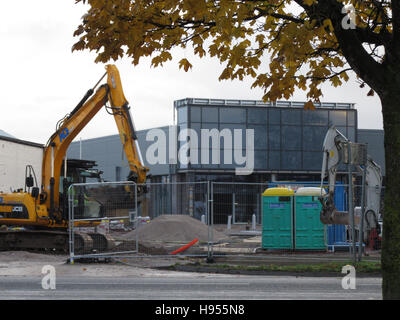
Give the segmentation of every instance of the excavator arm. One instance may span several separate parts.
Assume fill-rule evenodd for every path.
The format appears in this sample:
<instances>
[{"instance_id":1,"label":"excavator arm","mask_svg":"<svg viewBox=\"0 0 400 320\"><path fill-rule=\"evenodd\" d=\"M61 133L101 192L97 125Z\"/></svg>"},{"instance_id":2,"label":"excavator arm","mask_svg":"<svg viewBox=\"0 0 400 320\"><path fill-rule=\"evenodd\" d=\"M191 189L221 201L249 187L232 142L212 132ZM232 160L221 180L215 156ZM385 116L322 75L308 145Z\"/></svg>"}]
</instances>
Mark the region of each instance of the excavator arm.
<instances>
[{"instance_id":1,"label":"excavator arm","mask_svg":"<svg viewBox=\"0 0 400 320\"><path fill-rule=\"evenodd\" d=\"M334 195L336 178L337 168L341 161L341 151L344 145L344 142L348 142L347 138L342 135L335 127L330 127L325 137L323 144L323 161L321 173L321 192L322 190L322 185L325 178L328 177L329 188L328 189L328 193L324 194L321 193L320 200L322 208L320 219L324 224L331 224L343 217L345 213L339 213L336 209L334 202Z\"/></svg>"},{"instance_id":2,"label":"excavator arm","mask_svg":"<svg viewBox=\"0 0 400 320\"><path fill-rule=\"evenodd\" d=\"M143 165L138 147L137 138L134 126L129 110L129 105L124 95L118 69L113 65L106 65L106 71L107 79L107 83L102 85L94 93L94 90L102 79L96 85L94 89L89 90L85 96L72 112L59 122L57 126L56 131L51 137L45 147L42 165L42 180L41 203L45 203L49 211L49 218L58 222L62 220L59 208L59 191L61 171L62 164L69 146L72 141L91 120L104 105L109 101L111 105L109 112L113 115L117 125L123 146L130 167L130 171L129 179L139 184L145 182L148 168Z\"/></svg>"},{"instance_id":3,"label":"excavator arm","mask_svg":"<svg viewBox=\"0 0 400 320\"><path fill-rule=\"evenodd\" d=\"M327 194L323 194L319 197L322 207L320 218L321 222L325 224L342 224L346 225L350 224L350 220L349 213L337 211L334 202L334 195L337 169L340 163L344 161L345 152L350 142L344 135L334 127L330 127L326 135L323 144L323 161L321 173L321 190L325 178L328 177L329 189ZM382 175L380 166L367 155L367 160L365 165L358 165L358 170L363 171L365 170L366 184L367 189L365 197L365 218L370 227L373 227L373 221L377 221L380 208L380 196L382 184Z\"/></svg>"},{"instance_id":4,"label":"excavator arm","mask_svg":"<svg viewBox=\"0 0 400 320\"><path fill-rule=\"evenodd\" d=\"M382 177L382 173L381 168L371 157L368 157L367 164L364 170L366 170L366 197L365 214L365 218L367 230L379 227L378 221L381 202Z\"/></svg>"},{"instance_id":5,"label":"excavator arm","mask_svg":"<svg viewBox=\"0 0 400 320\"><path fill-rule=\"evenodd\" d=\"M110 89L109 96L109 100L111 104L111 112L113 115L119 131L120 137L130 169L128 180L134 181L139 184L145 183L148 170L148 168L143 166L143 161L138 144L137 139L136 130L129 109L130 109L129 104L124 95L122 89L122 85L119 73L117 69L114 65L107 66L108 77L107 84Z\"/></svg>"}]
</instances>

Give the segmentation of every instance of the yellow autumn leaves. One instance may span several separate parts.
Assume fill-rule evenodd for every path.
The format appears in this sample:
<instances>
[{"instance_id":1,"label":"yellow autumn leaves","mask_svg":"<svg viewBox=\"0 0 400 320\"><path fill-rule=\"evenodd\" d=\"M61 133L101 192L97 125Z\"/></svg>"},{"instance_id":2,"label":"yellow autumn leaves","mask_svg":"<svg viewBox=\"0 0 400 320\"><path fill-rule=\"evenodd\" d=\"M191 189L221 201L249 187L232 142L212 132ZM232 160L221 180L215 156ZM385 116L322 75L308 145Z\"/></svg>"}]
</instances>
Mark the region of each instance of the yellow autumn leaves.
<instances>
[{"instance_id":1,"label":"yellow autumn leaves","mask_svg":"<svg viewBox=\"0 0 400 320\"><path fill-rule=\"evenodd\" d=\"M243 79L248 76L254 79L253 87L261 87L265 90L264 100L289 99L297 87L306 90L310 100L317 101L322 94L319 88L324 81L330 81L333 86L339 86L349 78L345 69L345 62L336 39L331 21L327 18L321 22L310 18L305 11L293 10L294 1L288 0L248 1L238 0L87 0L90 7L82 23L75 32L75 36L80 37L72 50L91 50L97 52L96 62L104 62L124 56L131 57L133 63L138 64L141 57L152 57L151 63L156 68L173 59L171 50L176 47L188 48L192 47L194 54L201 58L208 56L216 58L220 61L224 68L218 79ZM178 62L179 68L188 71L192 68L191 62L185 57ZM344 3L358 5L357 9L364 9L356 0L337 0ZM310 6L315 4L317 0L303 0L304 4Z\"/></svg>"}]
</instances>

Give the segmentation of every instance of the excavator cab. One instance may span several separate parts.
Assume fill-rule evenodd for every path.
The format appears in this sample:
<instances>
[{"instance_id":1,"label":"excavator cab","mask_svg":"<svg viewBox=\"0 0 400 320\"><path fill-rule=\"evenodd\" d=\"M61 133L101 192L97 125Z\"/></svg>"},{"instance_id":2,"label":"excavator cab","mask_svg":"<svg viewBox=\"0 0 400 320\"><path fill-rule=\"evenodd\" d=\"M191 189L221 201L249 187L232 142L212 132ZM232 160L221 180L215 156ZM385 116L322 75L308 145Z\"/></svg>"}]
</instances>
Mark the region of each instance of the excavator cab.
<instances>
[{"instance_id":1,"label":"excavator cab","mask_svg":"<svg viewBox=\"0 0 400 320\"><path fill-rule=\"evenodd\" d=\"M74 219L80 219L99 218L104 217L104 209L101 203L92 196L90 191L90 183L104 182L101 176L102 172L94 168L97 164L95 161L75 159L67 159L67 176L64 180L64 163L61 169L59 192L59 202L62 209L62 214L64 219L68 217L68 189L73 184L89 184L88 186L76 186L71 190L73 199L72 200L74 207Z\"/></svg>"}]
</instances>

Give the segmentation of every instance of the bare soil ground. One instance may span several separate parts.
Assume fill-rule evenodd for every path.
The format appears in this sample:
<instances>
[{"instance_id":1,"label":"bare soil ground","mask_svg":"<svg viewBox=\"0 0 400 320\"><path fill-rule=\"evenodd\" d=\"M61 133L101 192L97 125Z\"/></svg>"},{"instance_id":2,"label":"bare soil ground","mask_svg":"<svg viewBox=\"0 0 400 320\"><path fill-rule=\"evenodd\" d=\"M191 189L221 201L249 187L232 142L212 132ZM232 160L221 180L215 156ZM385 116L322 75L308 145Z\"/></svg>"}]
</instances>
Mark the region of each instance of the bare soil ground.
<instances>
[{"instance_id":1,"label":"bare soil ground","mask_svg":"<svg viewBox=\"0 0 400 320\"><path fill-rule=\"evenodd\" d=\"M183 263L188 260L175 257L173 258L159 258L155 257L149 258L144 258L116 259L109 263L76 263L72 265L67 263L68 255L59 255L35 253L20 251L5 251L0 253L0 276L42 276L42 268L47 265L55 266L57 275L81 275L93 277L99 276L104 277L109 277L130 276L134 277L151 276L174 274L173 272L153 269L156 268L169 266L178 262Z\"/></svg>"}]
</instances>

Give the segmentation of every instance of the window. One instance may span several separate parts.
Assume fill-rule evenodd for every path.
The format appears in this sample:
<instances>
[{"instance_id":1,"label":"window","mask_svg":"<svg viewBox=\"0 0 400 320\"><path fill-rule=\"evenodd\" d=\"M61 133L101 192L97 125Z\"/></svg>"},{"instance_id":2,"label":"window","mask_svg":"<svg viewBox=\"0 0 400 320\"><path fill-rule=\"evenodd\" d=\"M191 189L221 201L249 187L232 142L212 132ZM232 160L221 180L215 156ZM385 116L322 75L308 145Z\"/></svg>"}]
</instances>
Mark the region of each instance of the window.
<instances>
[{"instance_id":1,"label":"window","mask_svg":"<svg viewBox=\"0 0 400 320\"><path fill-rule=\"evenodd\" d=\"M341 133L347 138L350 140L352 139L349 139L347 131L347 127L346 126L340 127L341 126L336 126L336 129Z\"/></svg>"},{"instance_id":2,"label":"window","mask_svg":"<svg viewBox=\"0 0 400 320\"><path fill-rule=\"evenodd\" d=\"M282 126L282 149L285 150L301 150L302 140L301 131L302 131L300 126Z\"/></svg>"},{"instance_id":3,"label":"window","mask_svg":"<svg viewBox=\"0 0 400 320\"><path fill-rule=\"evenodd\" d=\"M226 129L230 130L232 137L232 148L239 148L240 144L242 149L246 149L246 127L245 125L233 124L220 124L220 132L225 129ZM235 129L240 131L239 139L235 139ZM239 140L241 137L241 141Z\"/></svg>"},{"instance_id":4,"label":"window","mask_svg":"<svg viewBox=\"0 0 400 320\"><path fill-rule=\"evenodd\" d=\"M219 152L220 152L220 163L219 168L224 169L233 169L237 167L234 157L234 150L230 149L225 149L221 148ZM225 154L227 154L227 157L225 157Z\"/></svg>"},{"instance_id":5,"label":"window","mask_svg":"<svg viewBox=\"0 0 400 320\"><path fill-rule=\"evenodd\" d=\"M198 138L199 140L201 136L201 124L199 123L191 123L191 129L195 130Z\"/></svg>"},{"instance_id":6,"label":"window","mask_svg":"<svg viewBox=\"0 0 400 320\"><path fill-rule=\"evenodd\" d=\"M203 107L202 110L202 122L218 122L218 107Z\"/></svg>"},{"instance_id":7,"label":"window","mask_svg":"<svg viewBox=\"0 0 400 320\"><path fill-rule=\"evenodd\" d=\"M327 126L328 124L328 111L324 110L314 110L312 111L308 110L304 110L303 113L303 121L305 125L322 125Z\"/></svg>"},{"instance_id":8,"label":"window","mask_svg":"<svg viewBox=\"0 0 400 320\"><path fill-rule=\"evenodd\" d=\"M356 129L353 127L348 127L347 130L347 138L351 141L356 141Z\"/></svg>"},{"instance_id":9,"label":"window","mask_svg":"<svg viewBox=\"0 0 400 320\"><path fill-rule=\"evenodd\" d=\"M213 163L213 157L214 157L220 153L221 152L217 149L213 149L209 148L211 149L200 149L199 152L199 157L198 162L201 166L201 168L216 169L218 169L221 162L221 159L215 163ZM206 157L207 151L208 153L208 158L204 159L205 160L204 163L202 157Z\"/></svg>"},{"instance_id":10,"label":"window","mask_svg":"<svg viewBox=\"0 0 400 320\"><path fill-rule=\"evenodd\" d=\"M230 107L232 108L220 108L220 122L223 123L245 123L246 121L246 110L242 108L236 108Z\"/></svg>"},{"instance_id":11,"label":"window","mask_svg":"<svg viewBox=\"0 0 400 320\"><path fill-rule=\"evenodd\" d=\"M268 143L270 151L271 150L280 150L280 145L281 133L280 126L272 125L270 125L269 128Z\"/></svg>"},{"instance_id":12,"label":"window","mask_svg":"<svg viewBox=\"0 0 400 320\"><path fill-rule=\"evenodd\" d=\"M304 170L313 170L320 171L322 167L322 158L323 154L322 150L319 152L304 152L303 155L303 166Z\"/></svg>"},{"instance_id":13,"label":"window","mask_svg":"<svg viewBox=\"0 0 400 320\"><path fill-rule=\"evenodd\" d=\"M202 129L210 129L208 130L217 129L218 131L219 125L218 123L202 123L201 126Z\"/></svg>"},{"instance_id":14,"label":"window","mask_svg":"<svg viewBox=\"0 0 400 320\"><path fill-rule=\"evenodd\" d=\"M265 108L249 108L248 111L248 123L251 124L266 124L267 120L267 109Z\"/></svg>"},{"instance_id":15,"label":"window","mask_svg":"<svg viewBox=\"0 0 400 320\"><path fill-rule=\"evenodd\" d=\"M328 130L328 127L312 126L304 126L303 129L303 150L308 151L321 151L323 146L323 142L326 134Z\"/></svg>"},{"instance_id":16,"label":"window","mask_svg":"<svg viewBox=\"0 0 400 320\"><path fill-rule=\"evenodd\" d=\"M178 126L178 132L177 130L178 138L178 150L184 145L185 145L188 140L189 140L188 138L184 141L180 141L179 138L179 134L184 130L188 129L186 122L185 124L181 125ZM193 124L192 125L193 127Z\"/></svg>"},{"instance_id":17,"label":"window","mask_svg":"<svg viewBox=\"0 0 400 320\"><path fill-rule=\"evenodd\" d=\"M296 125L300 125L301 124L302 114L301 115L302 110L286 109L281 111L281 120L282 124Z\"/></svg>"},{"instance_id":18,"label":"window","mask_svg":"<svg viewBox=\"0 0 400 320\"><path fill-rule=\"evenodd\" d=\"M262 125L250 125L249 124L248 129L253 129L254 131L254 149L257 150L267 150L268 148L267 129L267 127Z\"/></svg>"},{"instance_id":19,"label":"window","mask_svg":"<svg viewBox=\"0 0 400 320\"><path fill-rule=\"evenodd\" d=\"M254 169L258 169L260 170L264 169L264 170L268 168L268 164L267 151L254 151Z\"/></svg>"},{"instance_id":20,"label":"window","mask_svg":"<svg viewBox=\"0 0 400 320\"><path fill-rule=\"evenodd\" d=\"M269 123L272 124L280 124L280 110L276 109L270 109L269 112Z\"/></svg>"},{"instance_id":21,"label":"window","mask_svg":"<svg viewBox=\"0 0 400 320\"><path fill-rule=\"evenodd\" d=\"M269 164L269 169L275 169L277 170L281 168L280 163L280 152L278 151L270 151L268 152Z\"/></svg>"},{"instance_id":22,"label":"window","mask_svg":"<svg viewBox=\"0 0 400 320\"><path fill-rule=\"evenodd\" d=\"M297 170L302 167L301 164L302 164L301 153L302 152L284 151L281 153L282 161L282 169L291 170Z\"/></svg>"},{"instance_id":23,"label":"window","mask_svg":"<svg viewBox=\"0 0 400 320\"><path fill-rule=\"evenodd\" d=\"M330 111L329 113L330 120L329 118L330 122L331 125L342 126L346 126L346 111Z\"/></svg>"},{"instance_id":24,"label":"window","mask_svg":"<svg viewBox=\"0 0 400 320\"><path fill-rule=\"evenodd\" d=\"M354 111L350 111L348 112L347 113L347 125L350 126L356 126L356 112Z\"/></svg>"},{"instance_id":25,"label":"window","mask_svg":"<svg viewBox=\"0 0 400 320\"><path fill-rule=\"evenodd\" d=\"M188 118L187 115L187 107L181 107L179 108L178 109L178 123L187 123Z\"/></svg>"},{"instance_id":26,"label":"window","mask_svg":"<svg viewBox=\"0 0 400 320\"><path fill-rule=\"evenodd\" d=\"M218 123L202 123L201 126L201 131L205 130L204 131L204 140L203 137L203 132L200 132L199 139L202 148L206 148L208 145L208 148L212 148L214 143L214 145L219 143L222 147L223 146L224 140L223 138L218 139L212 134L213 130L217 130L218 134L220 133ZM231 149L231 144L229 146ZM208 129L208 133L206 132ZM219 137L222 135L218 135Z\"/></svg>"},{"instance_id":27,"label":"window","mask_svg":"<svg viewBox=\"0 0 400 320\"><path fill-rule=\"evenodd\" d=\"M191 106L190 109L190 121L193 122L201 122L201 108L199 107Z\"/></svg>"}]
</instances>

